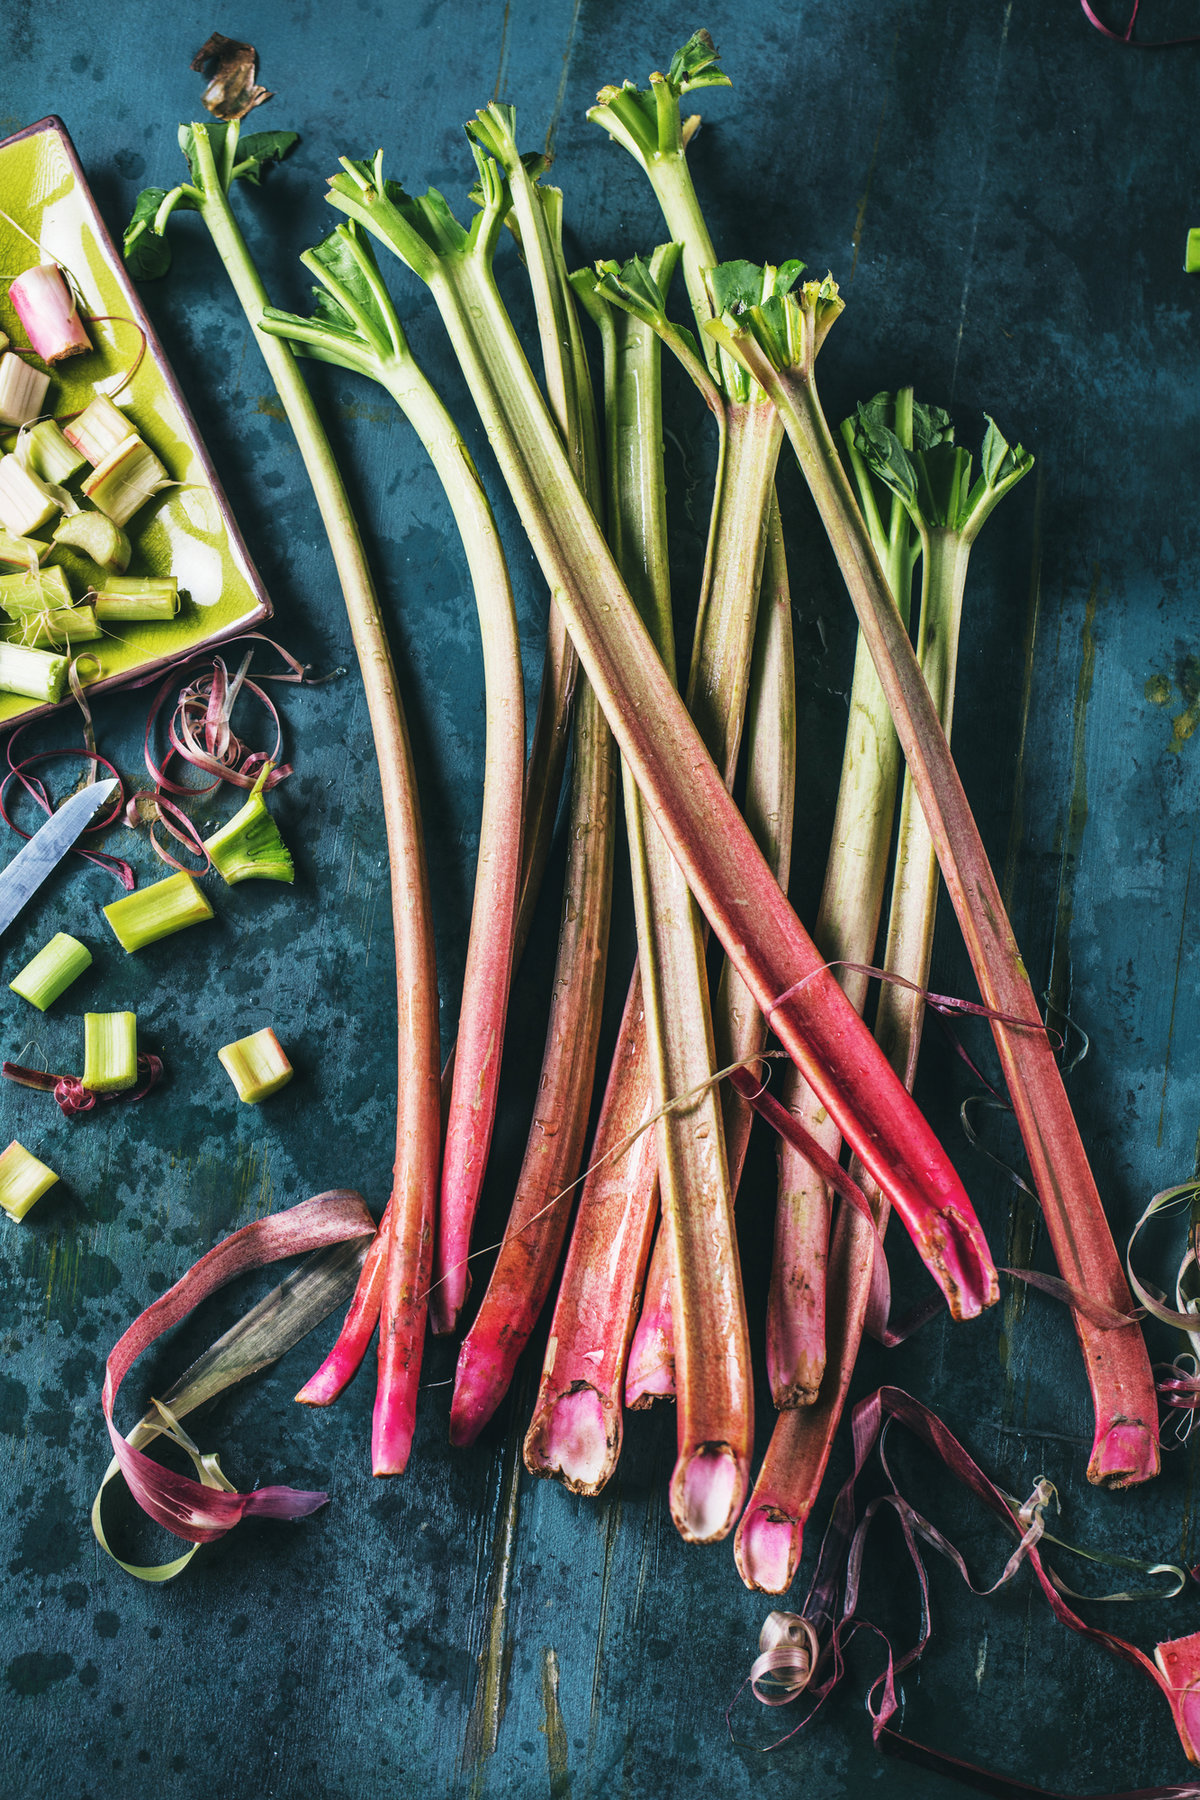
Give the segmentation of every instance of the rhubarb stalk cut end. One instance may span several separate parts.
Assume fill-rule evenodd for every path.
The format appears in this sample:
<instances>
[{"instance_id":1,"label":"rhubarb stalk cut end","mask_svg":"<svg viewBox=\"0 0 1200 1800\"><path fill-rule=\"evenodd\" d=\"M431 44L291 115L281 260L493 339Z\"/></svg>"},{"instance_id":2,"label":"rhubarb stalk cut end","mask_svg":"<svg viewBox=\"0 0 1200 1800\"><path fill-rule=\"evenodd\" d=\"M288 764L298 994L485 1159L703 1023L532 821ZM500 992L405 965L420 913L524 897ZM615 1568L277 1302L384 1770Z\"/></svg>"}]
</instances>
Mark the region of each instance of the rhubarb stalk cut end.
<instances>
[{"instance_id":1,"label":"rhubarb stalk cut end","mask_svg":"<svg viewBox=\"0 0 1200 1800\"><path fill-rule=\"evenodd\" d=\"M1115 1489L1149 1480L1160 1472L1160 1455L1156 1432L1139 1420L1118 1420L1098 1430L1087 1472L1089 1481L1095 1485Z\"/></svg>"},{"instance_id":2,"label":"rhubarb stalk cut end","mask_svg":"<svg viewBox=\"0 0 1200 1800\"><path fill-rule=\"evenodd\" d=\"M574 1493L594 1495L600 1492L611 1473L616 1451L615 1437L608 1429L601 1396L590 1386L580 1386L554 1400L536 1434L536 1444L526 1440L526 1465L536 1474L557 1476Z\"/></svg>"},{"instance_id":3,"label":"rhubarb stalk cut end","mask_svg":"<svg viewBox=\"0 0 1200 1800\"><path fill-rule=\"evenodd\" d=\"M803 1538L803 1523L789 1518L777 1506L751 1506L739 1527L735 1548L736 1561L743 1581L750 1590L776 1594L784 1593L791 1584L800 1560Z\"/></svg>"},{"instance_id":4,"label":"rhubarb stalk cut end","mask_svg":"<svg viewBox=\"0 0 1200 1800\"><path fill-rule=\"evenodd\" d=\"M1167 1695L1182 1746L1189 1761L1194 1764L1200 1763L1200 1632L1187 1637L1160 1643L1155 1649L1155 1660L1165 1679Z\"/></svg>"},{"instance_id":5,"label":"rhubarb stalk cut end","mask_svg":"<svg viewBox=\"0 0 1200 1800\"><path fill-rule=\"evenodd\" d=\"M744 1502L747 1483L747 1470L727 1445L707 1444L697 1448L682 1465L677 1465L671 1484L671 1513L677 1528L686 1541L698 1543L716 1541L726 1536L736 1521Z\"/></svg>"}]
</instances>

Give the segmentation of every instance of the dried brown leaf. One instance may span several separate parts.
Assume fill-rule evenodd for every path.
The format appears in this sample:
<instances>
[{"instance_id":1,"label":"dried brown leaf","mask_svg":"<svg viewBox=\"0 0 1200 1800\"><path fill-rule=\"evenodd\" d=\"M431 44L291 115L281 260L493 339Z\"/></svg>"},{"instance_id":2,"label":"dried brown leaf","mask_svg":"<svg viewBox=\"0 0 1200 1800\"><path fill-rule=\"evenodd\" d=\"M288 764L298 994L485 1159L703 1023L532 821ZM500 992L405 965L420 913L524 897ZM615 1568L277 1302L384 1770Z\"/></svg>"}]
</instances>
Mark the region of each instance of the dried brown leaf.
<instances>
[{"instance_id":1,"label":"dried brown leaf","mask_svg":"<svg viewBox=\"0 0 1200 1800\"><path fill-rule=\"evenodd\" d=\"M202 97L205 107L218 118L228 121L241 120L254 108L272 97L272 93L256 84L258 62L257 51L251 44L227 38L215 31L192 59L191 68L206 75L209 80Z\"/></svg>"}]
</instances>

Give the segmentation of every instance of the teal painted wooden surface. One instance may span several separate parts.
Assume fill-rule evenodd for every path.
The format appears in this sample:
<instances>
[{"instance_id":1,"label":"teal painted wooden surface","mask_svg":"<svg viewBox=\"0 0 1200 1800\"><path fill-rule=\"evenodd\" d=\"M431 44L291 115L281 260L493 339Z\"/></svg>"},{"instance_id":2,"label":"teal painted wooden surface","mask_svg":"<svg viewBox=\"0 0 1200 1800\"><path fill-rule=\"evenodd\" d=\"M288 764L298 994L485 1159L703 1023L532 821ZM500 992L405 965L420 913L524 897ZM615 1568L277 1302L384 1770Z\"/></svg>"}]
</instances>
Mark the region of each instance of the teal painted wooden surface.
<instances>
[{"instance_id":1,"label":"teal painted wooden surface","mask_svg":"<svg viewBox=\"0 0 1200 1800\"><path fill-rule=\"evenodd\" d=\"M955 742L1035 978L1092 1038L1071 1088L1120 1239L1151 1192L1191 1173L1199 1122L1195 665L1197 290L1179 271L1194 199L1193 52L1140 57L1101 42L1075 8L857 0L771 12L719 2L693 18L657 0L436 0L330 10L256 0L222 21L177 4L112 0L101 33L72 5L10 8L3 128L61 113L115 229L141 186L176 179L175 125L199 107L188 57L215 24L257 43L275 100L253 121L303 132L296 156L239 206L273 296L303 303L296 253L329 224L319 191L337 156L386 146L393 173L462 200L469 165L460 122L493 94L518 104L526 143L554 142L576 258L644 249L661 233L637 170L581 116L602 81L647 75L697 23L712 28L736 88L702 98L696 179L721 252L832 267L849 304L821 359L827 410L909 379L975 434L984 408L1037 452L1038 470L983 538L973 566ZM654 1797L943 1792L938 1779L875 1757L858 1700L876 1666L864 1649L851 1684L807 1737L771 1757L729 1739L724 1721L767 1605L741 1589L728 1547L684 1549L663 1504L673 1423L636 1417L613 1492L590 1504L526 1477L517 1460L533 1371L475 1451L451 1454L444 1430L454 1352L435 1343L411 1474L383 1485L368 1475L369 1377L326 1416L303 1414L289 1400L319 1354L307 1345L196 1426L237 1479L328 1486L331 1506L301 1527L244 1525L162 1592L128 1580L93 1547L85 1512L107 1458L97 1399L103 1356L126 1322L232 1226L333 1184L356 1185L378 1209L388 1188L392 1005L385 860L365 711L353 673L281 700L297 770L276 808L299 868L295 890L246 886L217 895L218 922L125 962L97 914L115 890L98 870L72 869L3 943L4 969L65 925L96 947L86 1006L137 1008L143 1043L168 1059L172 1082L140 1107L70 1124L32 1093L0 1093L0 1134L19 1135L64 1174L24 1227L3 1231L1 1787L12 1794L301 1796ZM357 490L396 649L428 816L447 1037L452 1033L473 867L482 731L478 651L463 562L432 481L387 399L349 377L318 370L313 381ZM1180 1778L1183 1762L1156 1692L1052 1623L1026 1582L985 1603L935 1569L935 1646L904 1685L907 1730L1029 1780L1086 1790ZM1191 1453L1175 1452L1154 1489L1126 1496L1086 1489L1087 1398L1067 1318L1035 1295L958 1330L937 1322L897 1353L864 1352L859 1391L894 1379L933 1403L998 1479L1023 1494L1043 1471L1060 1485L1066 1537L1156 1557L1193 1558ZM276 604L279 638L325 671L351 662L341 604L298 460L246 328L195 221L182 221L171 279L144 291ZM792 556L805 765L795 896L811 917L831 812L853 638L845 600L792 468L780 480ZM1046 1252L1005 1175L968 1150L956 1119L970 1076L934 1033L919 1091L958 1159L1002 1261ZM542 1029L545 962L519 996L481 1242L495 1238L519 1156ZM705 429L680 392L668 447L679 592L695 579L704 528ZM269 1021L296 1057L298 1080L268 1108L236 1109L214 1048ZM982 1573L1000 1567L1002 1541L906 1446L905 1477ZM469 398L449 371L430 303L400 276L395 285L414 343L475 444ZM72 998L42 1022L0 1000L5 1054L34 1040L52 1066L72 1067L79 1030ZM772 1159L759 1145L741 1212L755 1323L760 1330ZM238 1310L231 1298L136 1372L138 1400L166 1383ZM880 1543L868 1611L912 1635L915 1597L890 1541ZM1120 1627L1144 1644L1200 1626L1193 1597L1124 1609ZM136 777L144 708L129 698L99 712L103 747ZM545 600L502 504L533 671ZM937 988L974 992L950 928L936 957ZM788 1722L741 1702L737 1735L761 1746ZM910 1254L893 1246L900 1300L922 1291ZM505 282L523 319L519 274L509 254ZM146 846L114 840L151 877Z\"/></svg>"}]
</instances>

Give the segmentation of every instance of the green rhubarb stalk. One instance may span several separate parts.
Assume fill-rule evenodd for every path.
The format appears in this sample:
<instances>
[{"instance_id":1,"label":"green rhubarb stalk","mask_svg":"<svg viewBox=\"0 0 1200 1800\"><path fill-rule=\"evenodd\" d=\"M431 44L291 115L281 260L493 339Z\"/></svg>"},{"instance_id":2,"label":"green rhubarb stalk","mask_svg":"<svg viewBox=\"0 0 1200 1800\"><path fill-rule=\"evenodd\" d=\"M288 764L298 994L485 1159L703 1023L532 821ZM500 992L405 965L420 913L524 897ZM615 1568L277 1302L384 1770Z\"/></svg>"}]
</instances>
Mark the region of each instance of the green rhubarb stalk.
<instances>
[{"instance_id":1,"label":"green rhubarb stalk","mask_svg":"<svg viewBox=\"0 0 1200 1800\"><path fill-rule=\"evenodd\" d=\"M712 324L711 331L766 389L780 411L855 604L939 858L985 1003L992 1011L993 1035L1061 1274L1069 1284L1117 1312L1129 1312L1133 1303L1054 1056L984 848L930 695L821 410L814 379L815 353L842 306L832 279ZM1103 1330L1077 1312L1075 1320L1095 1405L1096 1432L1087 1475L1097 1484L1121 1486L1151 1478L1159 1469L1155 1387L1139 1326ZM984 461L983 478L997 498L1013 480Z\"/></svg>"},{"instance_id":2,"label":"green rhubarb stalk","mask_svg":"<svg viewBox=\"0 0 1200 1800\"><path fill-rule=\"evenodd\" d=\"M122 947L131 954L188 926L213 919L213 909L191 873L184 871L131 893L103 908L104 915Z\"/></svg>"},{"instance_id":3,"label":"green rhubarb stalk","mask_svg":"<svg viewBox=\"0 0 1200 1800\"><path fill-rule=\"evenodd\" d=\"M278 1092L292 1080L294 1069L272 1028L266 1027L255 1033L220 1048L217 1057L232 1081L241 1102L256 1104Z\"/></svg>"},{"instance_id":4,"label":"green rhubarb stalk","mask_svg":"<svg viewBox=\"0 0 1200 1800\"><path fill-rule=\"evenodd\" d=\"M292 883L294 879L294 863L267 806L263 791L275 765L268 761L263 766L245 803L225 825L203 842L214 867L230 886L248 878L266 879Z\"/></svg>"},{"instance_id":5,"label":"green rhubarb stalk","mask_svg":"<svg viewBox=\"0 0 1200 1800\"><path fill-rule=\"evenodd\" d=\"M782 1040L838 1115L845 1133L898 1205L956 1314L971 1315L997 1298L996 1275L960 1180L926 1124L844 997L779 890L661 664L577 483L495 285L490 261L508 197L494 165L480 158L485 205L465 232L435 190L415 202L384 181L379 156L373 164L347 162L331 182L330 199L396 252L431 289L534 550L564 612L584 666L622 750L702 908Z\"/></svg>"},{"instance_id":6,"label":"green rhubarb stalk","mask_svg":"<svg viewBox=\"0 0 1200 1800\"><path fill-rule=\"evenodd\" d=\"M461 434L412 354L364 233L356 225L343 225L302 259L319 281L317 314L307 321L270 309L263 328L300 344L308 354L363 374L385 386L409 420L434 466L449 501L466 554L477 605L483 649L486 704L485 776L476 884L446 1123L440 1196L434 1242L430 1315L435 1332L452 1332L469 1288L468 1252L494 1124L519 896L525 743L522 675L515 609L502 546L483 487Z\"/></svg>"},{"instance_id":7,"label":"green rhubarb stalk","mask_svg":"<svg viewBox=\"0 0 1200 1800\"><path fill-rule=\"evenodd\" d=\"M844 753L829 854L814 933L815 942L831 963L868 965L873 960L883 902L901 764L899 741L864 637L860 634L856 649ZM825 1182L794 1146L780 1140L779 1186L767 1321L767 1370L775 1405L781 1409L812 1404L819 1389L825 1365L826 1279L833 1198ZM888 494L882 513L869 474L850 442L851 465L868 529L902 619L908 620L913 563L920 544L900 497ZM782 1085L781 1101L830 1155L838 1156L841 1136L818 1099L796 1071L789 1071ZM901 390L894 402L882 395L871 406L888 405L898 441L912 449L914 424L923 443L936 441L948 424L944 415L922 408L914 415L911 390ZM835 967L835 975L858 1012L864 1009L870 979L853 968Z\"/></svg>"},{"instance_id":8,"label":"green rhubarb stalk","mask_svg":"<svg viewBox=\"0 0 1200 1800\"><path fill-rule=\"evenodd\" d=\"M790 590L778 507L772 507L746 714L747 771L742 811L781 888L786 891L790 867L796 782L795 679ZM630 1350L625 1385L625 1403L636 1410L675 1395L674 1335L671 1305L672 1268L667 1234L659 1232L646 1279L645 1296ZM748 1061L765 1048L767 1024L740 975L727 960L723 965L712 1013L718 1067ZM731 1187L736 1194L747 1151L754 1112L732 1085L724 1085L722 1111Z\"/></svg>"},{"instance_id":9,"label":"green rhubarb stalk","mask_svg":"<svg viewBox=\"0 0 1200 1800\"><path fill-rule=\"evenodd\" d=\"M380 1361L386 1404L385 1456L372 1462L379 1472L400 1472L407 1460L424 1337L432 1228L440 1148L440 1106L438 1000L428 882L412 757L391 654L360 536L337 463L293 353L287 345L259 329L270 302L228 202L227 190L236 176L253 176L282 148L247 139L239 161L239 127L196 124L180 133L192 178L159 201L152 213L140 203L125 249L162 273L165 222L176 205L199 210L248 318L296 438L333 551L361 672L379 766L389 853L398 1007L398 1056L393 1213L388 1289L394 1299L381 1334Z\"/></svg>"},{"instance_id":10,"label":"green rhubarb stalk","mask_svg":"<svg viewBox=\"0 0 1200 1800\"><path fill-rule=\"evenodd\" d=\"M614 852L616 750L591 686L581 678L576 690L566 872L553 989L534 1114L503 1241L483 1301L460 1352L451 1407L451 1439L458 1444L471 1443L498 1406L547 1297L566 1230L586 1136L598 1047L607 954ZM604 485L591 381L562 255L560 195L521 182L524 255L534 289L547 391L556 398L556 423L579 485L595 516L604 511ZM549 1473L526 1450L526 1461L536 1473ZM563 1338L563 1367L571 1364L572 1346Z\"/></svg>"}]
</instances>

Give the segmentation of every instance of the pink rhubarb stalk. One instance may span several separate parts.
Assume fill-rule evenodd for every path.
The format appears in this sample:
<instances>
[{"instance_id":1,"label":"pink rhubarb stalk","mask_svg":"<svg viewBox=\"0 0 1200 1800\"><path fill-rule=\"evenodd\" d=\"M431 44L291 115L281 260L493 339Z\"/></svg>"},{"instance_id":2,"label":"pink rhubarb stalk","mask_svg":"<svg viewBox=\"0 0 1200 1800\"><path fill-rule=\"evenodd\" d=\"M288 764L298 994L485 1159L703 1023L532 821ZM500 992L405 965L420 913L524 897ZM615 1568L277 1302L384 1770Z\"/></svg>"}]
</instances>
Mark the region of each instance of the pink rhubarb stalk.
<instances>
[{"instance_id":1,"label":"pink rhubarb stalk","mask_svg":"<svg viewBox=\"0 0 1200 1800\"><path fill-rule=\"evenodd\" d=\"M814 379L815 350L842 306L832 283L806 285L800 298L790 296L711 328L720 341L762 383L779 409L841 566L885 694L985 1002L992 1011L993 1034L1060 1272L1067 1282L1118 1313L1132 1310L1129 1291L1058 1068L991 868L932 699L850 487L817 397ZM1122 1486L1148 1479L1158 1472L1157 1407L1148 1356L1138 1325L1104 1331L1077 1311L1074 1316L1095 1406L1096 1428L1087 1476L1098 1485ZM869 1173L899 1206L898 1190L872 1167L860 1143L842 1128Z\"/></svg>"},{"instance_id":2,"label":"pink rhubarb stalk","mask_svg":"<svg viewBox=\"0 0 1200 1800\"><path fill-rule=\"evenodd\" d=\"M542 1070L531 1129L503 1242L483 1300L459 1353L450 1418L451 1443L472 1444L506 1393L517 1362L546 1301L570 1217L573 1185L584 1147L606 967L608 901L611 890L614 837L611 820L615 799L615 757L611 737L589 688L583 683L576 697L575 758L571 812L574 826L569 849L555 983ZM604 915L597 932L597 907Z\"/></svg>"},{"instance_id":3,"label":"pink rhubarb stalk","mask_svg":"<svg viewBox=\"0 0 1200 1800\"><path fill-rule=\"evenodd\" d=\"M454 222L440 197L399 204L384 191L381 170L351 163L331 183L330 199L386 242L431 288L534 550L551 585L613 733L698 902L776 1033L822 1097L869 1172L899 1202L957 1212L962 1231L973 1239L982 1280L971 1284L992 1303L998 1296L993 1265L961 1181L934 1135L848 1002L781 892L664 670L567 461L556 430L497 291L490 264L505 201L496 170L483 162L485 205L468 234Z\"/></svg>"},{"instance_id":4,"label":"pink rhubarb stalk","mask_svg":"<svg viewBox=\"0 0 1200 1800\"><path fill-rule=\"evenodd\" d=\"M52 364L93 349L87 332L79 316L77 302L62 269L57 264L44 264L27 270L9 285L9 297L28 336L32 349L45 363Z\"/></svg>"},{"instance_id":5,"label":"pink rhubarb stalk","mask_svg":"<svg viewBox=\"0 0 1200 1800\"><path fill-rule=\"evenodd\" d=\"M536 1403L524 1443L524 1461L532 1474L558 1477L572 1492L596 1494L604 1487L619 1457L622 1429L620 1390L636 1303L645 1270L655 1218L653 1206L627 1204L627 1199L649 1188L653 1201L657 1164L654 1130L646 1128L652 1112L640 989L636 976L627 1000L552 1319Z\"/></svg>"}]
</instances>

